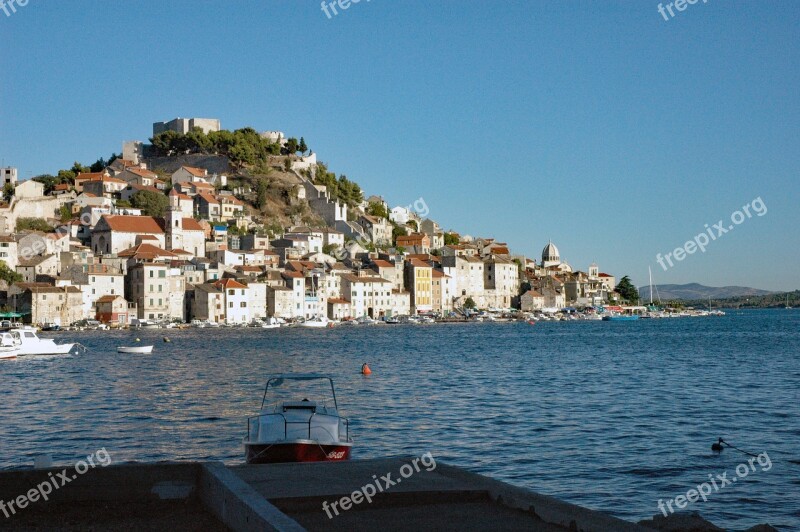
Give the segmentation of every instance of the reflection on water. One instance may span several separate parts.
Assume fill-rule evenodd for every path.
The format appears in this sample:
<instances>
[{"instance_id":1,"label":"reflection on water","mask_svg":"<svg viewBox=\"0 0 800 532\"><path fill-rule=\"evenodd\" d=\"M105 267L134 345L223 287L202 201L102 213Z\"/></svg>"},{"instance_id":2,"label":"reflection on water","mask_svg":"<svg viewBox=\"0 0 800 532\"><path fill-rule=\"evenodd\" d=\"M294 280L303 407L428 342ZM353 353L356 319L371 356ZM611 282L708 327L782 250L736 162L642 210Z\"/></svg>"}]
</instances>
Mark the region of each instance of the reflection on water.
<instances>
[{"instance_id":1,"label":"reflection on water","mask_svg":"<svg viewBox=\"0 0 800 532\"><path fill-rule=\"evenodd\" d=\"M729 449L717 456L709 447L719 436L754 453L768 451L774 466L691 506L718 525L739 528L766 521L776 526L800 528L800 465L788 462L799 459L800 311L732 312L722 318L563 323L360 327L331 329L213 330L60 333L56 341L78 341L90 348L86 355L40 359L29 358L0 364L0 466L31 465L33 454L52 453L56 462L71 462L105 446L115 461L212 460L241 463L245 419L259 408L267 375L280 372L323 372L334 377L340 408L349 417L355 441L354 458L430 452L439 459L630 520L655 515L658 499L672 499L715 474L732 470L746 458ZM130 345L134 337L157 345L153 355L116 354L117 345ZM375 373L366 378L358 372L366 360Z\"/></svg>"}]
</instances>

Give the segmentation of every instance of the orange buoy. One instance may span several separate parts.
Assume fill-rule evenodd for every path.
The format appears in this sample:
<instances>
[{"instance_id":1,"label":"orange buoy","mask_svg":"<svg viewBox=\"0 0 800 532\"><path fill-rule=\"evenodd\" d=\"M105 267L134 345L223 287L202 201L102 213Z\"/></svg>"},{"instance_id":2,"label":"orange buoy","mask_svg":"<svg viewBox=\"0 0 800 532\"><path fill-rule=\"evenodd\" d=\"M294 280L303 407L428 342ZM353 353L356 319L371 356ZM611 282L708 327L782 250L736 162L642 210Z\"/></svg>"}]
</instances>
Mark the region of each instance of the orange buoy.
<instances>
[{"instance_id":1,"label":"orange buoy","mask_svg":"<svg viewBox=\"0 0 800 532\"><path fill-rule=\"evenodd\" d=\"M372 372L367 363L364 363L362 366L361 371L362 375L370 375Z\"/></svg>"}]
</instances>

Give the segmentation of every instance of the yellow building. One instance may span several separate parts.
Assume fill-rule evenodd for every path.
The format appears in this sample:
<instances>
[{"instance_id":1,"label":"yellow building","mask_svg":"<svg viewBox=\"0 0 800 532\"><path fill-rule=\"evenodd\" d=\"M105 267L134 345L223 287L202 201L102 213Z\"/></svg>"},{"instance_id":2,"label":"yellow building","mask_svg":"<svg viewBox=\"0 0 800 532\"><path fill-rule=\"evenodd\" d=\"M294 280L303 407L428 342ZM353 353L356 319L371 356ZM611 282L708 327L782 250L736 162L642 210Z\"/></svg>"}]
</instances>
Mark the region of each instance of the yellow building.
<instances>
[{"instance_id":1,"label":"yellow building","mask_svg":"<svg viewBox=\"0 0 800 532\"><path fill-rule=\"evenodd\" d=\"M405 272L406 274L406 286L411 295L411 310L412 314L417 314L430 312L433 308L433 269L431 265L418 259L410 259L406 264Z\"/></svg>"}]
</instances>

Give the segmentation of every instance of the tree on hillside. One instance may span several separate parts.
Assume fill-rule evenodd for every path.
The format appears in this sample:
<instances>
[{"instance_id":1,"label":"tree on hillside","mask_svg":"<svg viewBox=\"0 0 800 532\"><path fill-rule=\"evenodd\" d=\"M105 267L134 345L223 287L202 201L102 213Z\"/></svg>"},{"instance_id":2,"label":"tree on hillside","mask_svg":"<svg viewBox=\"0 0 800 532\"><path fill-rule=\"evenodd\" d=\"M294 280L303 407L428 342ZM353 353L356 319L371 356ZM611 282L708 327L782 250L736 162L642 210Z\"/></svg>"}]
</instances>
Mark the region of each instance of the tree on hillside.
<instances>
[{"instance_id":1,"label":"tree on hillside","mask_svg":"<svg viewBox=\"0 0 800 532\"><path fill-rule=\"evenodd\" d=\"M195 128L190 132L184 135L173 131L165 131L149 139L157 156L171 156L191 153L210 154L228 157L234 165L241 167L267 162L270 155L276 155L282 152L279 145L262 136L253 128L247 127L232 132L226 130L210 132L206 134L199 128Z\"/></svg>"},{"instance_id":2,"label":"tree on hillside","mask_svg":"<svg viewBox=\"0 0 800 532\"><path fill-rule=\"evenodd\" d=\"M12 284L16 282L20 282L23 280L23 276L18 273L10 268L4 261L0 260L0 280L5 280L8 284Z\"/></svg>"},{"instance_id":3,"label":"tree on hillside","mask_svg":"<svg viewBox=\"0 0 800 532\"><path fill-rule=\"evenodd\" d=\"M6 183L3 188L2 190L3 200L7 202L10 202L12 197L14 194L14 189L15 187L10 183Z\"/></svg>"},{"instance_id":4,"label":"tree on hillside","mask_svg":"<svg viewBox=\"0 0 800 532\"><path fill-rule=\"evenodd\" d=\"M383 203L377 202L372 202L368 205L366 210L367 214L375 217L384 218L388 219L389 214L386 208Z\"/></svg>"},{"instance_id":5,"label":"tree on hillside","mask_svg":"<svg viewBox=\"0 0 800 532\"><path fill-rule=\"evenodd\" d=\"M299 144L296 138L293 137L288 139L286 143L281 150L282 155L292 155L296 154L299 149Z\"/></svg>"},{"instance_id":6,"label":"tree on hillside","mask_svg":"<svg viewBox=\"0 0 800 532\"><path fill-rule=\"evenodd\" d=\"M259 178L256 185L256 208L262 209L267 203L268 197L268 193L269 185L267 180L263 178Z\"/></svg>"},{"instance_id":7,"label":"tree on hillside","mask_svg":"<svg viewBox=\"0 0 800 532\"><path fill-rule=\"evenodd\" d=\"M633 284L628 276L626 274L620 281L616 287L616 291L619 293L622 300L630 303L634 303L638 302L639 298L639 294L637 288Z\"/></svg>"},{"instance_id":8,"label":"tree on hillside","mask_svg":"<svg viewBox=\"0 0 800 532\"><path fill-rule=\"evenodd\" d=\"M133 195L130 200L133 207L142 209L144 216L163 217L169 205L169 199L163 193L146 190L141 190Z\"/></svg>"},{"instance_id":9,"label":"tree on hillside","mask_svg":"<svg viewBox=\"0 0 800 532\"><path fill-rule=\"evenodd\" d=\"M318 162L315 176L314 183L318 185L325 185L332 199L338 200L344 203L349 207L357 207L363 200L363 192L358 184L349 180L346 175L342 175L337 179L335 173L329 171L327 167L324 163Z\"/></svg>"},{"instance_id":10,"label":"tree on hillside","mask_svg":"<svg viewBox=\"0 0 800 532\"><path fill-rule=\"evenodd\" d=\"M112 164L114 160L118 159L120 156L113 152L111 156L107 161L101 157L94 163L89 167L89 171L95 173L100 172L111 164Z\"/></svg>"},{"instance_id":11,"label":"tree on hillside","mask_svg":"<svg viewBox=\"0 0 800 532\"><path fill-rule=\"evenodd\" d=\"M446 232L448 233L444 233L444 244L447 245L457 245L459 242L459 238L456 234L451 232Z\"/></svg>"},{"instance_id":12,"label":"tree on hillside","mask_svg":"<svg viewBox=\"0 0 800 532\"><path fill-rule=\"evenodd\" d=\"M16 226L16 231L34 231L49 232L53 229L51 225L46 222L43 218L30 218L22 217L17 219Z\"/></svg>"},{"instance_id":13,"label":"tree on hillside","mask_svg":"<svg viewBox=\"0 0 800 532\"><path fill-rule=\"evenodd\" d=\"M307 150L308 152L308 147L303 137L301 137L298 147L298 151L300 151L304 156Z\"/></svg>"},{"instance_id":14,"label":"tree on hillside","mask_svg":"<svg viewBox=\"0 0 800 532\"><path fill-rule=\"evenodd\" d=\"M404 227L397 225L395 225L392 230L392 241L395 245L399 236L406 236L408 235L407 231Z\"/></svg>"}]
</instances>

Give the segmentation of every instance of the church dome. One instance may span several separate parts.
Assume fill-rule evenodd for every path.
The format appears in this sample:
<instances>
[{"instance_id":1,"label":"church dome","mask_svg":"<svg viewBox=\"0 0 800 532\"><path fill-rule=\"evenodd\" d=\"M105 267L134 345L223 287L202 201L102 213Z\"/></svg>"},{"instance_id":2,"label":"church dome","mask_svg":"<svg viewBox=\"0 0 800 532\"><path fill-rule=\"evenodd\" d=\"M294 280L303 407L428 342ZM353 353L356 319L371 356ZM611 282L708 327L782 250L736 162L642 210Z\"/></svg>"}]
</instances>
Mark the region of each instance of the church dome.
<instances>
[{"instance_id":1,"label":"church dome","mask_svg":"<svg viewBox=\"0 0 800 532\"><path fill-rule=\"evenodd\" d=\"M560 255L558 250L556 246L550 241L545 247L542 252L542 263L560 262Z\"/></svg>"}]
</instances>

